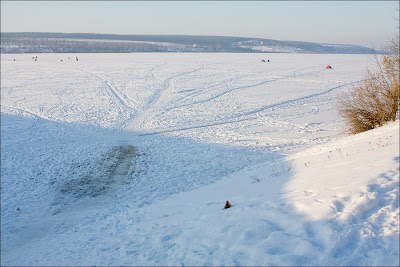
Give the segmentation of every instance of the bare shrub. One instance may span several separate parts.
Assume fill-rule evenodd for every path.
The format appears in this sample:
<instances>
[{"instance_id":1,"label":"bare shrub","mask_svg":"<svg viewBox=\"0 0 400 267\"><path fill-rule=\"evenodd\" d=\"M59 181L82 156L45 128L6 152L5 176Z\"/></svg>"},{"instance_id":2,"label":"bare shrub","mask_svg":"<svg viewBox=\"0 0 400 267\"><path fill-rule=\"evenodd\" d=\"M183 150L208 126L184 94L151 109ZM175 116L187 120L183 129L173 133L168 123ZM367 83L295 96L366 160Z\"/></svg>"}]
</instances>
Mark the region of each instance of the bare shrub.
<instances>
[{"instance_id":1,"label":"bare shrub","mask_svg":"<svg viewBox=\"0 0 400 267\"><path fill-rule=\"evenodd\" d=\"M351 91L339 100L339 113L345 120L350 130L353 134L365 131L379 127L390 121L395 121L399 108L399 35L389 41L388 45L383 49L384 55L375 55L374 60L377 67L376 73L368 70L362 85L353 87Z\"/></svg>"}]
</instances>

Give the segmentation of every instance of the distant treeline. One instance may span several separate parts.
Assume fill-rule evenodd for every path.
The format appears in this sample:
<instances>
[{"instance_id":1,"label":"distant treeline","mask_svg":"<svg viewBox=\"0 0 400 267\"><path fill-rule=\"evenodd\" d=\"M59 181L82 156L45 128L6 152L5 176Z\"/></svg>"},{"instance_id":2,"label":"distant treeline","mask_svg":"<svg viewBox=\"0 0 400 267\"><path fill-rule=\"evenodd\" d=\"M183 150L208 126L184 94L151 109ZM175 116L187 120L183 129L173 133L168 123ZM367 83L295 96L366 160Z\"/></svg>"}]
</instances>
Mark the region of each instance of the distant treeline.
<instances>
[{"instance_id":1,"label":"distant treeline","mask_svg":"<svg viewBox=\"0 0 400 267\"><path fill-rule=\"evenodd\" d=\"M15 38L5 37L1 39L1 52L4 53L77 53L75 52L84 53L119 53L142 52L157 52L178 51L183 48L178 46L157 44L141 42L107 41L76 40L48 38Z\"/></svg>"},{"instance_id":2,"label":"distant treeline","mask_svg":"<svg viewBox=\"0 0 400 267\"><path fill-rule=\"evenodd\" d=\"M94 53L117 53L140 52L240 52L291 52L304 53L355 54L368 54L376 52L372 49L364 47L352 45L338 45L320 44L307 42L289 41L280 41L268 39L237 37L209 36L171 35L125 35L103 34L77 33L1 33L1 53L67 53L71 52Z\"/></svg>"}]
</instances>

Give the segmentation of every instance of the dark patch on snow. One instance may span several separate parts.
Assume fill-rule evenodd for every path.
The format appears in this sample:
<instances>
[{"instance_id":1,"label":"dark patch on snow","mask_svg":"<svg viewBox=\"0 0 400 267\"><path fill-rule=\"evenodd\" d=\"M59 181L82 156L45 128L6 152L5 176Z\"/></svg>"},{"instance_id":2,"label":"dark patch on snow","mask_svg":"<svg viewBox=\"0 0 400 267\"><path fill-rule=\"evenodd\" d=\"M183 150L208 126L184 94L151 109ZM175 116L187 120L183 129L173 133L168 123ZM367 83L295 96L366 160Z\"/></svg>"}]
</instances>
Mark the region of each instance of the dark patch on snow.
<instances>
[{"instance_id":1,"label":"dark patch on snow","mask_svg":"<svg viewBox=\"0 0 400 267\"><path fill-rule=\"evenodd\" d=\"M73 168L78 168L80 175L77 177L71 179L60 186L60 191L64 194L72 195L77 198L88 197L96 197L105 193L115 184L123 184L128 182L127 176L136 155L136 149L131 145L126 145L124 146L117 146L112 148L111 151L99 160L93 162L89 162L85 164L78 164Z\"/></svg>"}]
</instances>

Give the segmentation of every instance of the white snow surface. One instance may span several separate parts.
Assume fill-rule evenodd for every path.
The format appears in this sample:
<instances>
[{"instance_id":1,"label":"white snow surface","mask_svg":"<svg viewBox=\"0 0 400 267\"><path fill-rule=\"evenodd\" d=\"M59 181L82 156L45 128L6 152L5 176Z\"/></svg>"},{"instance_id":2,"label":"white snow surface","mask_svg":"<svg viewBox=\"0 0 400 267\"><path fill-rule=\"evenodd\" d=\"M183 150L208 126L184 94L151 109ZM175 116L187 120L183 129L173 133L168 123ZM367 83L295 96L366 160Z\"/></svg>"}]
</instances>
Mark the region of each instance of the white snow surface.
<instances>
[{"instance_id":1,"label":"white snow surface","mask_svg":"<svg viewBox=\"0 0 400 267\"><path fill-rule=\"evenodd\" d=\"M399 121L361 134L348 136L343 120L336 114L337 99L354 85L359 84L372 61L369 55L235 54L147 53L141 54L39 54L37 63L27 54L1 55L1 264L18 266L129 265L286 265L344 265L399 266ZM223 209L226 199L233 205L230 209ZM329 64L333 69L324 69Z\"/></svg>"}]
</instances>

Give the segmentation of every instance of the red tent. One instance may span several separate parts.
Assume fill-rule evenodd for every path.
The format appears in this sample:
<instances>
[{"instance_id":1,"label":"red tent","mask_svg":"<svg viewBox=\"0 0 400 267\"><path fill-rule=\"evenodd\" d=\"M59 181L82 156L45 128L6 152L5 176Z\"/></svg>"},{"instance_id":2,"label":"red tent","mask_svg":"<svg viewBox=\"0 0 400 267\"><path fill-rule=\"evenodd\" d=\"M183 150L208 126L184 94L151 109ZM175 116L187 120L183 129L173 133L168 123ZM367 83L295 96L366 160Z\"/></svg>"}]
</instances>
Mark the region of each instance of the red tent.
<instances>
[{"instance_id":1,"label":"red tent","mask_svg":"<svg viewBox=\"0 0 400 267\"><path fill-rule=\"evenodd\" d=\"M325 67L327 68L325 69L331 69L333 68L329 65Z\"/></svg>"}]
</instances>

